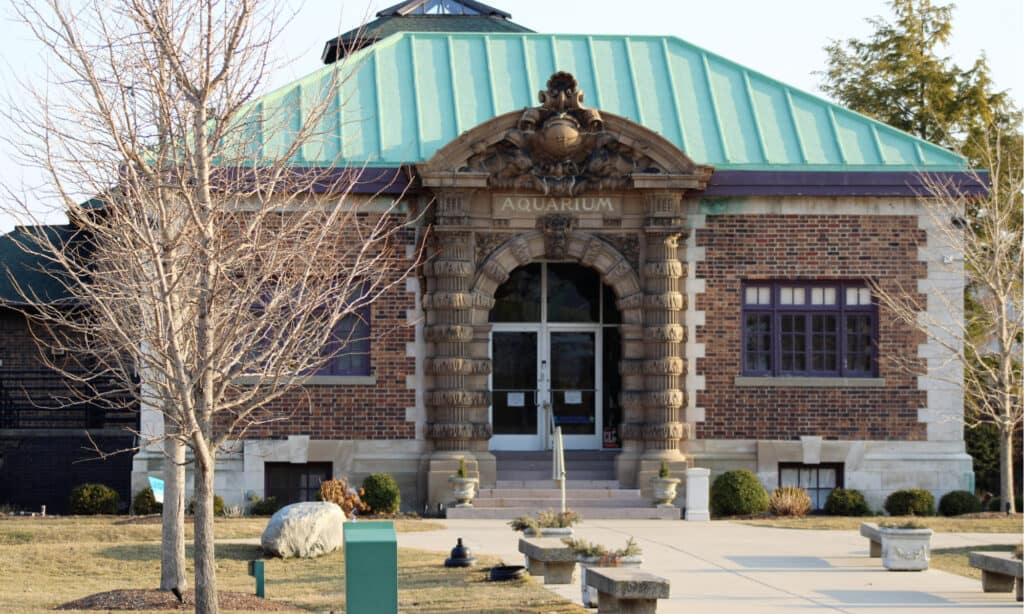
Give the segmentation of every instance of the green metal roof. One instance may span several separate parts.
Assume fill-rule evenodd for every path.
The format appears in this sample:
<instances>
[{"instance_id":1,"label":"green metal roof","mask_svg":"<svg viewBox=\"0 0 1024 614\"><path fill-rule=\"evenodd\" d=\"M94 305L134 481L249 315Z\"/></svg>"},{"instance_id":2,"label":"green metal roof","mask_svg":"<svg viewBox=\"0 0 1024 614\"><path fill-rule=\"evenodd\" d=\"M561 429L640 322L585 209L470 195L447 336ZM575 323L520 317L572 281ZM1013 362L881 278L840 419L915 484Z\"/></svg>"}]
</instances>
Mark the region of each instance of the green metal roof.
<instances>
[{"instance_id":1,"label":"green metal roof","mask_svg":"<svg viewBox=\"0 0 1024 614\"><path fill-rule=\"evenodd\" d=\"M963 171L966 161L954 153L775 80L674 37L646 36L452 33L397 33L347 58L339 103L328 113L318 138L306 144L292 163L301 166L358 165L393 166L424 161L459 134L495 116L536 104L536 97L551 74L561 69L576 75L587 105L629 118L664 136L697 162L721 169L799 171ZM297 126L315 93L331 83L333 66L328 66L263 98L255 105L265 128L257 135L265 157L282 151L291 130L269 130L272 125Z\"/></svg>"}]
</instances>

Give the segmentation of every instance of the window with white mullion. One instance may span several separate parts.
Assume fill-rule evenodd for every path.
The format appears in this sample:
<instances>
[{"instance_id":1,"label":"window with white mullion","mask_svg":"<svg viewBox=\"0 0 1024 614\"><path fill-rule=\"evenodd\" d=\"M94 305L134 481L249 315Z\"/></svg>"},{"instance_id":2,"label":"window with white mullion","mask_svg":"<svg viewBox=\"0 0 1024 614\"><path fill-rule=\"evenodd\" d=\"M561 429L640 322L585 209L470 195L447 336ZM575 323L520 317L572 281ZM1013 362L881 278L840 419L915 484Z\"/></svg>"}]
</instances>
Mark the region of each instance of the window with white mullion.
<instances>
[{"instance_id":1,"label":"window with white mullion","mask_svg":"<svg viewBox=\"0 0 1024 614\"><path fill-rule=\"evenodd\" d=\"M852 377L870 377L876 372L877 309L866 284L853 282L748 282L742 288L742 368L745 375Z\"/></svg>"}]
</instances>

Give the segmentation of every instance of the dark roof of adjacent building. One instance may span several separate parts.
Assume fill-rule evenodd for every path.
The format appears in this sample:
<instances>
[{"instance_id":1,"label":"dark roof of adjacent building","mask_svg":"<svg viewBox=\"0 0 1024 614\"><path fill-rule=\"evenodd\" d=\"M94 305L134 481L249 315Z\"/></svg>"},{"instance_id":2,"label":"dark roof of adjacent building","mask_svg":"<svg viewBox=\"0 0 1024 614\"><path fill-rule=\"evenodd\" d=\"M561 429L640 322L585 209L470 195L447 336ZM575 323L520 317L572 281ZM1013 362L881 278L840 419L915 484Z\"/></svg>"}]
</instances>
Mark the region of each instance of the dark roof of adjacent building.
<instances>
[{"instance_id":1,"label":"dark roof of adjacent building","mask_svg":"<svg viewBox=\"0 0 1024 614\"><path fill-rule=\"evenodd\" d=\"M78 232L71 224L42 226L19 226L7 234L0 236L0 305L21 305L38 300L47 304L67 300L72 298L59 278L61 269L51 261L36 252L37 239L43 238L57 244L67 245L78 238ZM33 300L27 301L26 296Z\"/></svg>"},{"instance_id":2,"label":"dark roof of adjacent building","mask_svg":"<svg viewBox=\"0 0 1024 614\"><path fill-rule=\"evenodd\" d=\"M321 58L325 64L330 64L354 52L398 32L425 32L528 33L534 31L513 22L509 13L472 0L410 0L389 7L377 13L375 20L327 41Z\"/></svg>"}]
</instances>

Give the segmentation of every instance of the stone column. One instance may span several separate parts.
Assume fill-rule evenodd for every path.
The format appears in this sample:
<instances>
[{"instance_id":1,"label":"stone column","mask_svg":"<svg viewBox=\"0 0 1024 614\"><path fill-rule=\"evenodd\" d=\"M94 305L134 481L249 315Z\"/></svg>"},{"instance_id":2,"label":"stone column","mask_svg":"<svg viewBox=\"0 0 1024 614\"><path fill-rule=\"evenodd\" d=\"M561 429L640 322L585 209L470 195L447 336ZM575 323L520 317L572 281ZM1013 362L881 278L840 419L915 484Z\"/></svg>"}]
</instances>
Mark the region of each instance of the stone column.
<instances>
[{"instance_id":1,"label":"stone column","mask_svg":"<svg viewBox=\"0 0 1024 614\"><path fill-rule=\"evenodd\" d=\"M668 462L673 475L681 475L687 466L678 446L686 434L682 413L686 404L683 381L685 376L684 359L685 330L682 323L686 297L683 293L684 265L678 258L679 242L684 233L681 194L673 192L658 192L646 194L647 217L645 229L645 259L642 267L643 297L644 353L642 367L644 378L644 423L643 427L644 453L638 474L638 486L645 492L650 489L649 479L657 474L661 462Z\"/></svg>"},{"instance_id":2,"label":"stone column","mask_svg":"<svg viewBox=\"0 0 1024 614\"><path fill-rule=\"evenodd\" d=\"M460 458L465 458L471 477L480 477L475 452L486 452L491 430L487 414L489 399L486 376L489 370L489 361L473 358L474 325L472 320L474 302L470 286L475 270L473 238L468 228L469 191L445 191L437 194L432 254L425 266L427 289L423 301L426 317L427 358L426 362L427 388L425 398L427 413L426 437L433 447L428 470L428 502L433 505L452 502L447 478L457 469Z\"/></svg>"}]
</instances>

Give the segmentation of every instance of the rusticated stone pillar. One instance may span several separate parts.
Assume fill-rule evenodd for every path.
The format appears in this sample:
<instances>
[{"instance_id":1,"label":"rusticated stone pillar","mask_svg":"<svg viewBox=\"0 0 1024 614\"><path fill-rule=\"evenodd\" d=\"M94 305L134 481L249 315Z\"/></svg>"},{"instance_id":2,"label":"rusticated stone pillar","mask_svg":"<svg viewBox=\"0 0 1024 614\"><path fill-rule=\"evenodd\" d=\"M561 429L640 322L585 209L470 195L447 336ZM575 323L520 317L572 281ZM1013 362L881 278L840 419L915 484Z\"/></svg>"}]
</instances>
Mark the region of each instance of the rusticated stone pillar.
<instances>
[{"instance_id":1,"label":"rusticated stone pillar","mask_svg":"<svg viewBox=\"0 0 1024 614\"><path fill-rule=\"evenodd\" d=\"M424 268L427 275L427 290L423 302L427 317L426 339L432 346L432 351L428 351L427 374L431 379L425 401L428 413L426 435L437 451L458 451L479 448L474 442L486 441L490 436L490 426L487 419L489 400L486 380L489 364L472 358L471 346L474 336L472 317L474 302L470 287L475 268L472 235L466 228L469 192L453 191L437 194L433 253Z\"/></svg>"},{"instance_id":2,"label":"rusticated stone pillar","mask_svg":"<svg viewBox=\"0 0 1024 614\"><path fill-rule=\"evenodd\" d=\"M684 378L685 374L684 353L685 336L683 322L685 299L683 292L684 266L678 257L679 240L683 234L681 193L659 192L647 194L647 223L645 229L646 248L642 274L644 293L643 301L644 351L642 366L644 381L644 424L642 430L644 442L644 457L639 474L640 489L649 489L648 480L662 460L671 462L673 473L686 468L679 450L680 440L686 436L682 413L685 406Z\"/></svg>"}]
</instances>

